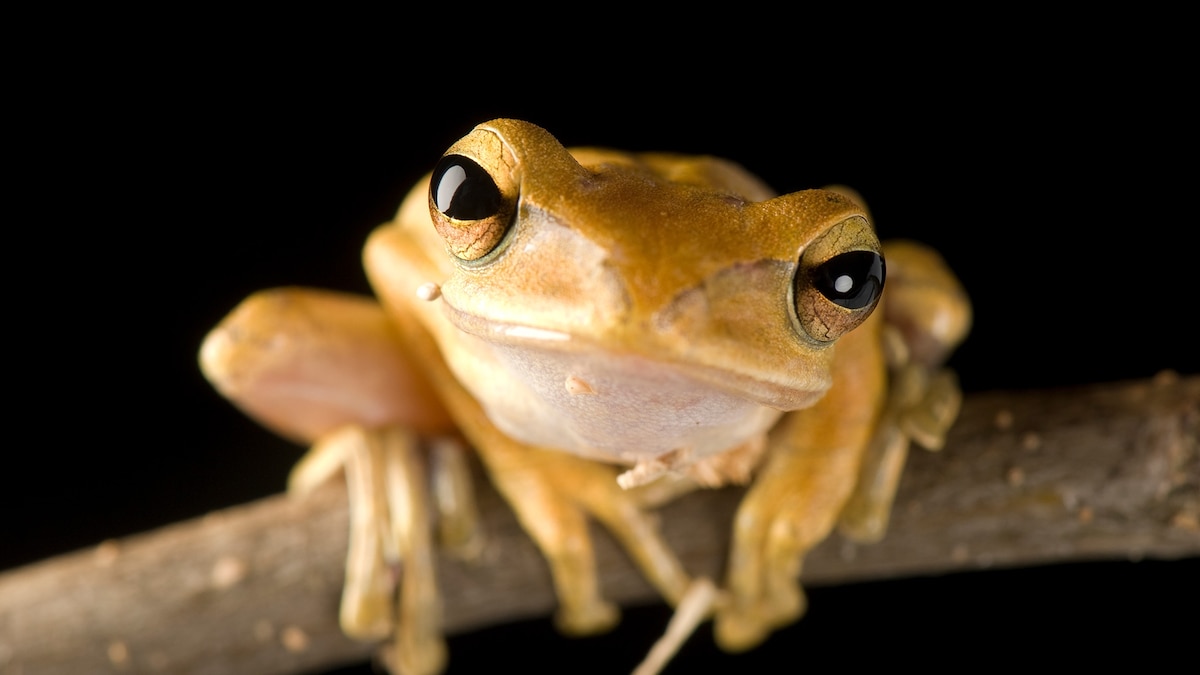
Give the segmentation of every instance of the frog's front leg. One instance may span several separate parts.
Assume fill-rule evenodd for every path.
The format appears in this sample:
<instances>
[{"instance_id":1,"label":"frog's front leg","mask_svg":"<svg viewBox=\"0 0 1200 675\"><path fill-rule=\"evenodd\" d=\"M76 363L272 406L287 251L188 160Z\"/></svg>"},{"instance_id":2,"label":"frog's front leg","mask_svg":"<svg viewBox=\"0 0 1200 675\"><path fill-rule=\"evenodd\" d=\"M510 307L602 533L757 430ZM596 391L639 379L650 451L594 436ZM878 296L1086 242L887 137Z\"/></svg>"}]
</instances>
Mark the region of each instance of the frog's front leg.
<instances>
[{"instance_id":1,"label":"frog's front leg","mask_svg":"<svg viewBox=\"0 0 1200 675\"><path fill-rule=\"evenodd\" d=\"M340 622L347 635L364 641L395 637L395 650L386 657L399 673L437 673L444 667L445 649L439 629L440 602L435 579L427 474L415 429L431 435L449 429L448 417L428 385L404 354L402 343L377 303L365 298L308 289L277 289L250 296L210 333L201 350L201 368L222 394L264 425L311 448L293 471L288 489L303 494L344 468L350 500L350 540ZM469 486L462 486L463 467L453 446L434 450L452 461L435 463L452 479L433 482L456 487L461 494L446 503L469 503ZM444 520L464 547L473 544L474 514L459 508Z\"/></svg>"},{"instance_id":2,"label":"frog's front leg","mask_svg":"<svg viewBox=\"0 0 1200 675\"><path fill-rule=\"evenodd\" d=\"M885 383L884 358L878 340L880 319L873 317L837 343L832 387L815 406L788 414L770 435L767 460L736 514L727 579L728 602L717 611L716 640L725 650L738 651L755 647L773 630L796 620L805 610L805 598L798 582L803 556L830 534L858 479L859 465L882 406Z\"/></svg>"},{"instance_id":3,"label":"frog's front leg","mask_svg":"<svg viewBox=\"0 0 1200 675\"><path fill-rule=\"evenodd\" d=\"M961 393L955 374L942 366L948 354L963 340L971 324L971 305L962 286L941 257L929 247L910 241L894 241L883 244L888 266L888 280L883 299L884 328L882 334L890 381L886 405L862 464L859 482L841 517L840 531L856 540L866 542L878 541L886 531L891 507L910 444L914 443L932 451L940 450L961 406Z\"/></svg>"}]
</instances>

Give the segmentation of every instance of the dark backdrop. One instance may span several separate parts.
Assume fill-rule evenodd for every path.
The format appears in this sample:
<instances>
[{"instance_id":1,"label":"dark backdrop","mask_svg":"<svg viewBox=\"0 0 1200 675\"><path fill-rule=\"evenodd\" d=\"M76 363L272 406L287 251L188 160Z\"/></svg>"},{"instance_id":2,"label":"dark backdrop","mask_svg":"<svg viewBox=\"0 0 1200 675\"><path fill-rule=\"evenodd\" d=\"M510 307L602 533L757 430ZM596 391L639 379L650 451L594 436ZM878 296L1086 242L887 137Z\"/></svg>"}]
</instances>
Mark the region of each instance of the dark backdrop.
<instances>
[{"instance_id":1,"label":"dark backdrop","mask_svg":"<svg viewBox=\"0 0 1200 675\"><path fill-rule=\"evenodd\" d=\"M839 63L783 64L751 79L693 64L687 76L668 60L618 71L595 72L594 53L574 53L566 68L481 60L468 69L440 69L436 54L373 53L361 63L349 58L233 55L209 44L161 66L151 51L106 66L82 62L51 105L33 104L23 138L32 150L18 191L35 203L10 252L12 312L8 321L16 400L4 470L2 569L278 492L299 450L258 429L214 394L200 378L194 356L204 332L245 295L259 288L293 283L366 292L358 251L370 228L387 219L411 184L472 124L499 116L523 117L547 128L565 143L717 154L736 159L784 192L838 181L857 187L869 200L881 236L918 238L939 248L970 291L976 310L975 331L953 360L967 392L1061 386L1150 376L1167 367L1195 374L1195 243L1193 132L1184 133L1187 110L1118 59L1028 68L983 55L963 69L943 69L943 56L859 73ZM1195 562L1119 562L979 573L811 591L810 616L754 653L735 658L714 653L706 628L692 641L677 672L746 668L751 672L791 672L834 658L869 666L901 663L949 670L968 659L1014 665L1049 658L1073 662L1142 654L1147 665L1181 656L1179 610L1194 620L1199 594ZM572 642L555 635L547 622L531 622L457 638L451 644L453 673L518 662L530 672L623 672L633 666L666 623L664 607L633 609L613 636ZM947 644L966 649L971 656L950 656Z\"/></svg>"}]
</instances>

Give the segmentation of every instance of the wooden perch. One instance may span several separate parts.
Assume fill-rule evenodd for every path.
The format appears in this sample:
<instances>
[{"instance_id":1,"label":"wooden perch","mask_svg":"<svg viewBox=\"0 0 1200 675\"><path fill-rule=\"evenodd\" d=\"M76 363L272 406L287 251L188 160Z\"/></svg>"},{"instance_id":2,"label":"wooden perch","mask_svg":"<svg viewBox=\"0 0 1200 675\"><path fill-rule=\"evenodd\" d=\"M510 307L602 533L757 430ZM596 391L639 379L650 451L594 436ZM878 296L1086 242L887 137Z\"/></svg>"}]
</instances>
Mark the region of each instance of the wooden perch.
<instances>
[{"instance_id":1,"label":"wooden perch","mask_svg":"<svg viewBox=\"0 0 1200 675\"><path fill-rule=\"evenodd\" d=\"M834 536L805 560L804 581L816 585L976 568L1099 559L1151 557L1169 559L1200 555L1200 377L1164 374L1151 380L1058 390L984 393L970 396L942 454L913 452L896 501L890 532L881 544L858 547ZM0 574L0 673L41 675L116 672L233 673L298 673L367 658L373 648L344 638L335 625L346 543L345 488L332 483L305 501L279 496ZM482 560L473 565L443 558L438 571L445 599L444 625L449 634L551 612L554 602L545 563L491 488L480 488L488 544ZM738 489L692 494L662 509L665 535L692 572L720 576ZM595 545L606 594L618 602L653 601L654 594L608 537L600 534Z\"/></svg>"}]
</instances>

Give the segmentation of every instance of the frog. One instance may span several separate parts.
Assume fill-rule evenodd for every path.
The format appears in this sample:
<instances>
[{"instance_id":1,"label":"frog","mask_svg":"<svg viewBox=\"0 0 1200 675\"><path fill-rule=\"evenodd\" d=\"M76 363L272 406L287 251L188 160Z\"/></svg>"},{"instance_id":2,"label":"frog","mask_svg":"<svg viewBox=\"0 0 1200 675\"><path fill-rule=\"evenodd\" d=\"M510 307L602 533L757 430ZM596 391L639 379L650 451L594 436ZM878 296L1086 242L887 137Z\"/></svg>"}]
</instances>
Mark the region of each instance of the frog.
<instances>
[{"instance_id":1,"label":"frog","mask_svg":"<svg viewBox=\"0 0 1200 675\"><path fill-rule=\"evenodd\" d=\"M971 328L971 301L944 259L929 246L906 240L880 242L860 194L840 185L778 194L740 164L714 156L565 147L545 129L521 120L497 119L479 125L453 144L404 199L394 219L370 233L362 258L375 297L288 286L251 294L210 332L200 350L201 369L221 394L263 425L310 448L290 475L289 490L302 494L343 472L350 500L350 538L339 622L347 636L385 643L385 665L395 673L438 673L447 661L435 572L438 549L470 559L486 545L472 497L471 463L476 460L544 555L558 602L554 621L565 634L591 634L612 628L620 612L602 593L587 529L590 518L607 528L666 602L678 606L697 585L658 530L655 508L691 490L744 485L719 594L702 612L723 650L749 650L804 613L807 603L799 579L805 554L836 532L865 543L882 537L909 447L941 448L961 405L961 389L945 361Z\"/></svg>"}]
</instances>

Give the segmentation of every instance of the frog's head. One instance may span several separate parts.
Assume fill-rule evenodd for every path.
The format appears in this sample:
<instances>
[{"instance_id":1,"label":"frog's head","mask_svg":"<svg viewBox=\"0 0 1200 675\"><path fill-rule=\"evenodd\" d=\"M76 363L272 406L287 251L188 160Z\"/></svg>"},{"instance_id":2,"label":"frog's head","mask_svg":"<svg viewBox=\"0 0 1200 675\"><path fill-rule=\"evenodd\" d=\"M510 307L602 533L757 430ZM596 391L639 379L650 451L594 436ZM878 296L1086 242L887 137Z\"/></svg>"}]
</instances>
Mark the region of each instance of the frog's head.
<instances>
[{"instance_id":1,"label":"frog's head","mask_svg":"<svg viewBox=\"0 0 1200 675\"><path fill-rule=\"evenodd\" d=\"M703 445L724 443L766 428L781 412L810 406L830 385L831 348L838 338L866 320L879 300L885 273L880 245L862 207L835 192L814 190L773 197L766 187L735 164L712 158L655 154L635 155L592 149L568 151L545 130L523 121L497 120L479 126L449 149L431 175L428 208L454 270L440 286L451 323L491 346L510 371L556 412L577 420L586 444L631 442L628 425L665 427L663 447L697 443L691 430L731 429ZM494 418L503 418L504 401L490 401L479 396ZM495 420L507 430L523 426L521 420ZM615 424L594 422L598 417L619 418Z\"/></svg>"}]
</instances>

